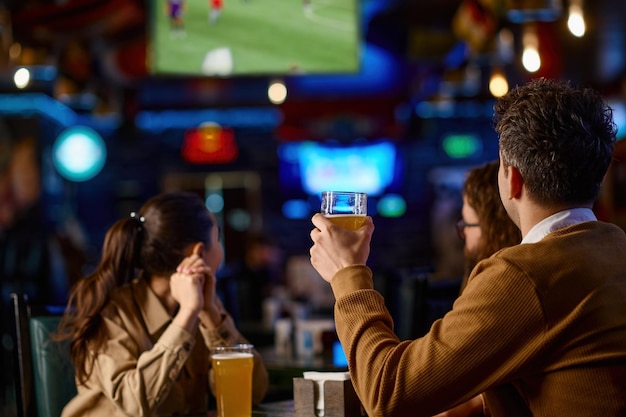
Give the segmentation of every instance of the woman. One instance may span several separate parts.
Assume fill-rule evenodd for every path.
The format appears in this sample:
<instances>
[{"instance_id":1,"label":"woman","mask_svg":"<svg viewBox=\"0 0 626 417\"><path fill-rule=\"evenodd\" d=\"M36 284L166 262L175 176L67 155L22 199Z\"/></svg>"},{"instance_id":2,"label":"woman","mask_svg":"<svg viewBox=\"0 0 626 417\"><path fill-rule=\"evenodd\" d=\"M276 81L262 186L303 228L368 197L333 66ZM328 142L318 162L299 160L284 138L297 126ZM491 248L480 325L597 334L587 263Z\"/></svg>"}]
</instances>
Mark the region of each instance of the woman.
<instances>
[{"instance_id":1,"label":"woman","mask_svg":"<svg viewBox=\"0 0 626 417\"><path fill-rule=\"evenodd\" d=\"M73 289L60 328L60 337L70 339L72 360L75 366L78 394L63 410L62 416L162 416L207 415L209 390L214 391L213 382L209 383L210 363L209 351L212 346L248 342L237 329L215 292L215 272L224 258L219 239L219 231L214 217L196 194L177 192L157 195L148 201L139 212L116 222L106 234L101 262L94 272L78 282ZM255 352L253 379L253 402L257 405L263 398L268 388L268 375L260 356Z\"/></svg>"},{"instance_id":2,"label":"woman","mask_svg":"<svg viewBox=\"0 0 626 417\"><path fill-rule=\"evenodd\" d=\"M489 257L500 249L521 243L521 235L520 231L507 214L500 199L497 178L500 161L496 160L474 168L469 171L463 188L463 198L462 217L457 223L458 234L464 241L465 266L463 283L461 288L464 288L469 275L478 262Z\"/></svg>"}]
</instances>

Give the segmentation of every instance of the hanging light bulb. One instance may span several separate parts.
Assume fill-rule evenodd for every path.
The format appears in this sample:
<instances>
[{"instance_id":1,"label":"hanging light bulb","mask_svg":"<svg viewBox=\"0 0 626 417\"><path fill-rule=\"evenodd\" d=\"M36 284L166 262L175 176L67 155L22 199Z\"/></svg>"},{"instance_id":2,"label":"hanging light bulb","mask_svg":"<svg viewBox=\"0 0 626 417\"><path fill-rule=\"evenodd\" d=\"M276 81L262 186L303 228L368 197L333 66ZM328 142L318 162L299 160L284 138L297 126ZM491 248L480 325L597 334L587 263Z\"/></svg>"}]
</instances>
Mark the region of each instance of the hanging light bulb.
<instances>
[{"instance_id":1,"label":"hanging light bulb","mask_svg":"<svg viewBox=\"0 0 626 417\"><path fill-rule=\"evenodd\" d=\"M489 90L492 95L497 98L504 96L508 92L509 88L508 82L503 70L498 67L494 67L492 71L489 83Z\"/></svg>"},{"instance_id":2,"label":"hanging light bulb","mask_svg":"<svg viewBox=\"0 0 626 417\"><path fill-rule=\"evenodd\" d=\"M586 27L581 0L571 0L569 7L569 15L567 23L568 28L573 35L577 37L583 37L586 31Z\"/></svg>"},{"instance_id":3,"label":"hanging light bulb","mask_svg":"<svg viewBox=\"0 0 626 417\"><path fill-rule=\"evenodd\" d=\"M530 72L535 72L539 70L541 66L541 58L538 49L539 43L537 34L534 25L525 25L522 41L523 46L522 63L525 69Z\"/></svg>"},{"instance_id":4,"label":"hanging light bulb","mask_svg":"<svg viewBox=\"0 0 626 417\"><path fill-rule=\"evenodd\" d=\"M535 72L539 70L541 66L541 60L540 56L538 52L535 48L530 47L524 49L522 57L522 62L525 69L529 72Z\"/></svg>"},{"instance_id":5,"label":"hanging light bulb","mask_svg":"<svg viewBox=\"0 0 626 417\"><path fill-rule=\"evenodd\" d=\"M14 83L17 88L22 89L26 88L31 82L31 72L28 68L22 67L15 71L14 76Z\"/></svg>"}]
</instances>

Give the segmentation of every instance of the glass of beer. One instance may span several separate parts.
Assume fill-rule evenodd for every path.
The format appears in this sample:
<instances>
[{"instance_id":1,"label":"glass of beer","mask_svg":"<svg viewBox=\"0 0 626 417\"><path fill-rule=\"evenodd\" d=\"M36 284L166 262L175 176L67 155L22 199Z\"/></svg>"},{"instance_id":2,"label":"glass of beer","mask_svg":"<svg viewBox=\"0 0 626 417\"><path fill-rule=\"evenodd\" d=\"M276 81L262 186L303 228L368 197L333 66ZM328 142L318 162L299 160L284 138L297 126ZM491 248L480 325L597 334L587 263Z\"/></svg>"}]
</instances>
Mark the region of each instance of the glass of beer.
<instances>
[{"instance_id":1,"label":"glass of beer","mask_svg":"<svg viewBox=\"0 0 626 417\"><path fill-rule=\"evenodd\" d=\"M367 213L367 194L360 192L332 191L322 191L321 213L326 217L336 224L347 229L356 230L363 224Z\"/></svg>"},{"instance_id":2,"label":"glass of beer","mask_svg":"<svg viewBox=\"0 0 626 417\"><path fill-rule=\"evenodd\" d=\"M252 412L252 397L253 345L249 344L240 344L232 346L223 346L213 347L211 353L212 366L215 379L215 383L217 410L217 417L250 417Z\"/></svg>"}]
</instances>

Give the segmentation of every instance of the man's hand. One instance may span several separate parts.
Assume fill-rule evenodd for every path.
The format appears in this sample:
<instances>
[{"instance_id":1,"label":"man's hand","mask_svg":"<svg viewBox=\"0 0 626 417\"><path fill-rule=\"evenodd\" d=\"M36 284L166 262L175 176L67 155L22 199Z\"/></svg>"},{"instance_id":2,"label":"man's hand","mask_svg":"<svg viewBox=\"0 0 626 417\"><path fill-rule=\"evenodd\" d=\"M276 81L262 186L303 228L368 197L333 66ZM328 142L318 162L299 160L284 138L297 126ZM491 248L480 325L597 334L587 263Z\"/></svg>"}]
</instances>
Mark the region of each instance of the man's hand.
<instances>
[{"instance_id":1,"label":"man's hand","mask_svg":"<svg viewBox=\"0 0 626 417\"><path fill-rule=\"evenodd\" d=\"M315 227L310 234L313 244L310 250L311 263L325 281L330 283L335 274L344 267L352 265L365 265L370 252L370 243L374 227L371 217L367 216L363 225L355 232L336 225L321 214L316 213L311 220Z\"/></svg>"}]
</instances>

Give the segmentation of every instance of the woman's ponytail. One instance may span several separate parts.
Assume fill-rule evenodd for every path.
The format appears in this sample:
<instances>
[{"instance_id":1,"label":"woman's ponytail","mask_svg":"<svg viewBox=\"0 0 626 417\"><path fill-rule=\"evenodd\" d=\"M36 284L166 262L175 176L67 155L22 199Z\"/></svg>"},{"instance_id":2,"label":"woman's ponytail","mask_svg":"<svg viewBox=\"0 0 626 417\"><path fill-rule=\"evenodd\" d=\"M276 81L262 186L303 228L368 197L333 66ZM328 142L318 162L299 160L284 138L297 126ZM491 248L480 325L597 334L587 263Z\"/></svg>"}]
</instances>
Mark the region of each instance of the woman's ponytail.
<instances>
[{"instance_id":1,"label":"woman's ponytail","mask_svg":"<svg viewBox=\"0 0 626 417\"><path fill-rule=\"evenodd\" d=\"M117 221L108 231L105 238L101 260L95 271L91 274L78 281L71 291L66 311L61 322L58 335L58 339L69 339L72 360L76 368L78 382L83 383L87 381L92 371L94 358L89 355L90 350L97 351L105 340L105 336L101 330L101 318L100 313L109 300L111 295L115 288L131 281L136 275L141 266L140 254L144 231L143 224L143 218L132 213L130 217Z\"/></svg>"}]
</instances>

